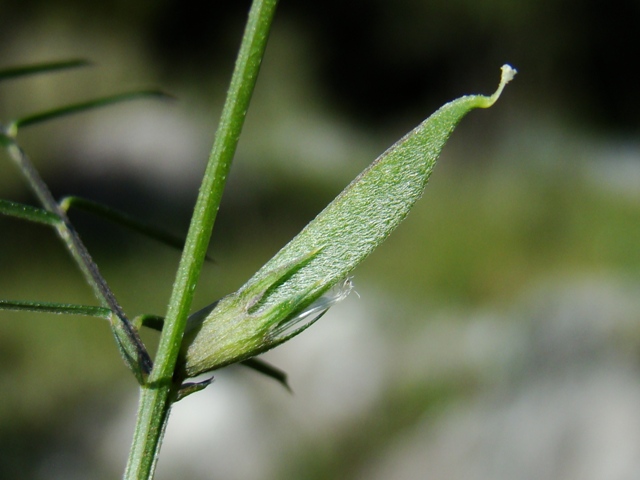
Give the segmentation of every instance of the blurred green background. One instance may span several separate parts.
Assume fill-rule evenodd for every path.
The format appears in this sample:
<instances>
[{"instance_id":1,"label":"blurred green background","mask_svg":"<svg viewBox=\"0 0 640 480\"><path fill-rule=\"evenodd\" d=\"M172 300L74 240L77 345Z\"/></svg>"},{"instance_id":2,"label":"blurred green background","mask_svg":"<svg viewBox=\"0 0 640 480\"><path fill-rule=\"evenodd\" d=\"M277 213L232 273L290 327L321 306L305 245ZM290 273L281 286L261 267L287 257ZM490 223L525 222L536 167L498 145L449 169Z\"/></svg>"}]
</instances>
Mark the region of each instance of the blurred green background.
<instances>
[{"instance_id":1,"label":"blurred green background","mask_svg":"<svg viewBox=\"0 0 640 480\"><path fill-rule=\"evenodd\" d=\"M334 308L316 326L265 357L289 373L294 396L267 380L234 367L218 373L212 387L175 405L156 478L223 479L629 479L640 472L640 277L640 153L637 78L632 67L640 52L638 2L416 0L338 2L282 1L209 251L216 261L205 266L194 310L236 289L382 151L443 103L466 93L491 93L497 85L500 66L507 61L521 72L493 109L471 113L451 137L422 200L396 233L355 272L356 294ZM103 95L152 85L177 96L174 102L139 101L24 129L18 138L58 197L71 193L102 201L182 235L186 229L250 2L0 0L0 67L80 57L96 62L89 68L0 83L0 121ZM136 408L137 388L118 355L107 324L100 320L0 312L0 479L119 478L125 464ZM180 253L79 212L71 217L128 314L164 313ZM0 217L0 298L96 303L52 230ZM31 203L33 199L5 154L0 154L0 198ZM144 338L151 346L158 339L152 332Z\"/></svg>"}]
</instances>

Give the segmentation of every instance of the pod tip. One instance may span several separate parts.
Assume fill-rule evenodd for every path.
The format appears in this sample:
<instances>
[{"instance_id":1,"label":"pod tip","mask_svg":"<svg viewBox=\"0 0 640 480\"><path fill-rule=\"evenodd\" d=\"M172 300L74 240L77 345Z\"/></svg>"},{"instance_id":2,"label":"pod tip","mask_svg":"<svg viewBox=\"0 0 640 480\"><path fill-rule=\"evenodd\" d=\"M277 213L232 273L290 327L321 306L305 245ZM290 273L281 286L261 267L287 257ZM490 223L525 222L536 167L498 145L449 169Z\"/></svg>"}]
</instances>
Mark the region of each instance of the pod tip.
<instances>
[{"instance_id":1,"label":"pod tip","mask_svg":"<svg viewBox=\"0 0 640 480\"><path fill-rule=\"evenodd\" d=\"M501 85L503 86L505 85L513 79L517 73L516 69L507 64L506 64L501 67Z\"/></svg>"},{"instance_id":2,"label":"pod tip","mask_svg":"<svg viewBox=\"0 0 640 480\"><path fill-rule=\"evenodd\" d=\"M489 97L484 97L484 99L479 106L483 108L487 108L493 105L497 100L500 96L505 86L513 79L517 72L517 70L509 65L507 63L501 67L501 79L498 87L494 94Z\"/></svg>"}]
</instances>

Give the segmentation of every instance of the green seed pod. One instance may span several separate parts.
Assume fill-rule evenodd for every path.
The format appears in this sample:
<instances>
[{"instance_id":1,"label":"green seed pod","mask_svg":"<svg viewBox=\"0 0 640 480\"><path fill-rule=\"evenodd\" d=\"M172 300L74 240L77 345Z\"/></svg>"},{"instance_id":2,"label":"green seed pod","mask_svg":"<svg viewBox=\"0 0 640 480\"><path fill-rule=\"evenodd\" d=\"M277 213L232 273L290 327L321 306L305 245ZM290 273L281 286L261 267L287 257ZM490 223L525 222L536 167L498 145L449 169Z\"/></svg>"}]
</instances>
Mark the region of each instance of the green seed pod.
<instances>
[{"instance_id":1,"label":"green seed pod","mask_svg":"<svg viewBox=\"0 0 640 480\"><path fill-rule=\"evenodd\" d=\"M497 91L491 96L474 95L465 96L446 104L421 124L388 149L357 177L313 220L268 262L239 290L191 316L185 333L179 367L179 376L190 377L252 357L282 343L308 327L334 303L345 297L352 288L348 275L363 260L396 228L421 196L441 150L457 123L472 109L490 107L498 98L507 82L515 76L516 70L505 64L502 68L502 78ZM337 291L324 295L337 285Z\"/></svg>"}]
</instances>

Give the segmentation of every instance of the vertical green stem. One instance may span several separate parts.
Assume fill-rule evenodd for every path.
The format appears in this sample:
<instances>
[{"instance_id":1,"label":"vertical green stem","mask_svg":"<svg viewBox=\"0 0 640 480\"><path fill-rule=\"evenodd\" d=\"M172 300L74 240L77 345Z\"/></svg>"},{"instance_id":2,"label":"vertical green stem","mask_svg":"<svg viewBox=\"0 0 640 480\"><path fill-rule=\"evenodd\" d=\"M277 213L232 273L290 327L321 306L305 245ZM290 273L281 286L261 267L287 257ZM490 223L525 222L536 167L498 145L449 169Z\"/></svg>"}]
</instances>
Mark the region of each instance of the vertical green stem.
<instances>
[{"instance_id":1,"label":"vertical green stem","mask_svg":"<svg viewBox=\"0 0 640 480\"><path fill-rule=\"evenodd\" d=\"M177 386L171 382L195 288L202 266L228 174L256 81L278 0L254 0L252 5L217 132L199 193L173 290L159 345L155 363L147 384L142 387L135 433L125 476L127 480L138 480L152 478L164 430Z\"/></svg>"}]
</instances>

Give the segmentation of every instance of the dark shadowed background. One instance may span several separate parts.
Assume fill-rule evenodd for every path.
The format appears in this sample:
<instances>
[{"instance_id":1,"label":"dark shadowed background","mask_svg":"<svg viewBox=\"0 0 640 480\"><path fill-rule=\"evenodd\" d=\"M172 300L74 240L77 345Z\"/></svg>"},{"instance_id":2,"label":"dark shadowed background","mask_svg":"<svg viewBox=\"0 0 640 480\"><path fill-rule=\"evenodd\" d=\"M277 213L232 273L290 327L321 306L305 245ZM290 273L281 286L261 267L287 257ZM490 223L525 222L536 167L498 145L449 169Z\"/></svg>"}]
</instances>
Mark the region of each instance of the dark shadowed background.
<instances>
[{"instance_id":1,"label":"dark shadowed background","mask_svg":"<svg viewBox=\"0 0 640 480\"><path fill-rule=\"evenodd\" d=\"M283 1L278 9L268 50L209 250L215 261L205 266L194 310L236 289L382 151L445 102L467 93L491 93L498 84L500 66L507 61L521 72L492 109L472 112L454 133L422 199L403 225L355 273L356 294L335 307L313 328L265 357L289 373L293 395L266 379L234 366L217 374L212 387L175 405L156 478L277 479L630 479L640 473L640 165L638 76L640 3L634 1L506 0ZM18 138L58 197L73 193L99 200L184 236L217 121L250 2L0 0L0 67L81 57L95 62L88 68L0 83L0 122L65 104L141 87L158 87L178 97L175 101L142 100L23 129ZM137 386L119 358L107 324L94 319L0 312L0 478L42 479L117 478L123 470L132 432L137 399ZM74 222L128 314L164 313L180 253L89 215L71 212ZM0 298L96 303L52 230L0 217ZM0 154L0 198L32 203L33 198L5 154ZM144 339L152 346L158 337L150 332Z\"/></svg>"}]
</instances>

